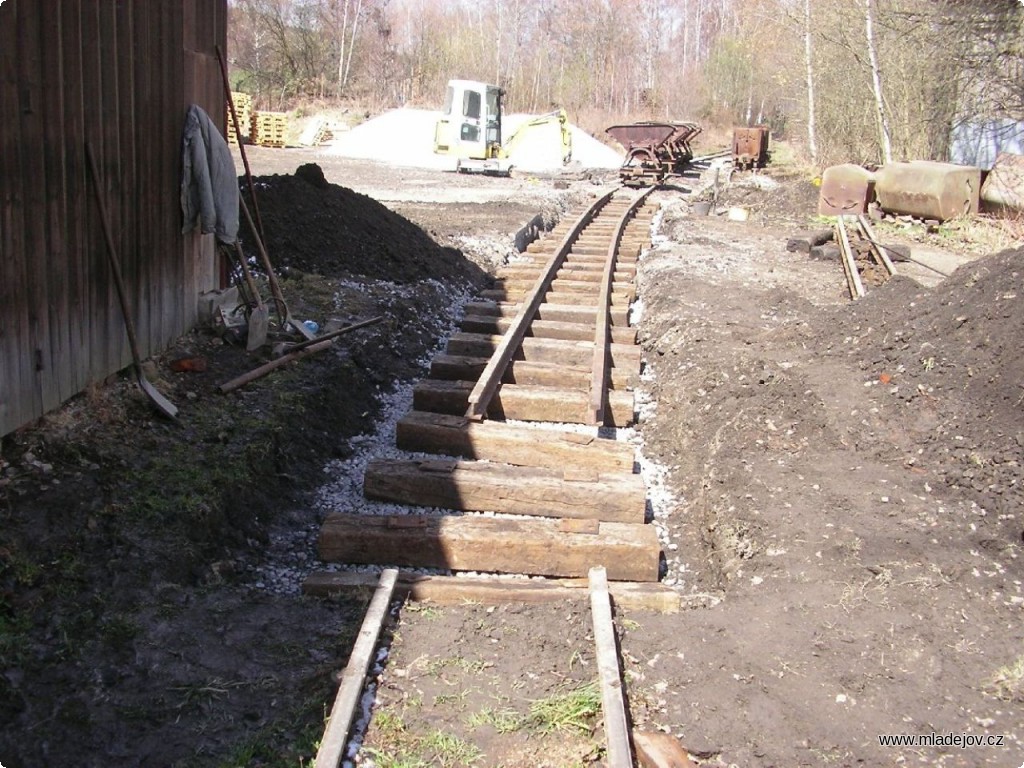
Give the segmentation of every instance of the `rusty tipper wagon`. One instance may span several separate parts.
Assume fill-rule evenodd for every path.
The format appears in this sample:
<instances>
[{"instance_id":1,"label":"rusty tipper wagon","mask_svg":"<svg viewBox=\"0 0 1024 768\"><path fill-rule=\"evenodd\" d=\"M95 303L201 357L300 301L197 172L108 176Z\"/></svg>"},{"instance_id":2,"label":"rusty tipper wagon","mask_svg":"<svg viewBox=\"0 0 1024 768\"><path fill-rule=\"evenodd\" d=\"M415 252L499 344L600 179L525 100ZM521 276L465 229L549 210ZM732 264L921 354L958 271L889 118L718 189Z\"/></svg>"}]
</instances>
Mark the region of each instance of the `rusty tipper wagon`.
<instances>
[{"instance_id":1,"label":"rusty tipper wagon","mask_svg":"<svg viewBox=\"0 0 1024 768\"><path fill-rule=\"evenodd\" d=\"M620 170L620 177L627 186L642 186L660 183L669 176L682 174L694 155L689 143L702 130L696 123L664 122L640 122L636 123L611 126L605 130L626 149L626 158Z\"/></svg>"}]
</instances>

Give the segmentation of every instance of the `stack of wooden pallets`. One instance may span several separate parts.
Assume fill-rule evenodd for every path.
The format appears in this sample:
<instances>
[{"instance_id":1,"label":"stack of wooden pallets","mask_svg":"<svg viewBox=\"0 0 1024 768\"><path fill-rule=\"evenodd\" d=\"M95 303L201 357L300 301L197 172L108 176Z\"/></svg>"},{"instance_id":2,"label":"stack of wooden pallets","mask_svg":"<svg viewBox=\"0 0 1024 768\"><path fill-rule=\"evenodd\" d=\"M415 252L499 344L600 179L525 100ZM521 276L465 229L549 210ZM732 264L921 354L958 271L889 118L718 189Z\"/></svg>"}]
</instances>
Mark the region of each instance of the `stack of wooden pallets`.
<instances>
[{"instance_id":1,"label":"stack of wooden pallets","mask_svg":"<svg viewBox=\"0 0 1024 768\"><path fill-rule=\"evenodd\" d=\"M268 112L258 111L253 113L252 120L250 138L252 142L257 145L271 147L284 147L288 128L288 114L283 112Z\"/></svg>"},{"instance_id":2,"label":"stack of wooden pallets","mask_svg":"<svg viewBox=\"0 0 1024 768\"><path fill-rule=\"evenodd\" d=\"M251 95L239 92L232 92L232 98L237 116L241 132L246 136L251 132L252 108L252 99ZM234 123L229 108L226 121L227 129L227 139L229 144L234 145L238 145L238 136L236 135Z\"/></svg>"}]
</instances>

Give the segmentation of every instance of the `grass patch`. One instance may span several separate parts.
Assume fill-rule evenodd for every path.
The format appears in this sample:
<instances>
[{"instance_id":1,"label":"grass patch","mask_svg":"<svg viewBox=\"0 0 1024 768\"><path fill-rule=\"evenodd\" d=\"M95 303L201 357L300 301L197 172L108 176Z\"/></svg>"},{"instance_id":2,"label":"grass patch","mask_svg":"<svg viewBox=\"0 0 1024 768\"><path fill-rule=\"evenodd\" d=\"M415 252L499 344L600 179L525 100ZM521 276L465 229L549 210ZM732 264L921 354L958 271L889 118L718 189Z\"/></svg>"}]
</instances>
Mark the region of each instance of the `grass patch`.
<instances>
[{"instance_id":1,"label":"grass patch","mask_svg":"<svg viewBox=\"0 0 1024 768\"><path fill-rule=\"evenodd\" d=\"M526 722L528 726L536 728L543 734L559 731L568 731L588 734L592 732L596 719L601 713L602 702L598 683L594 681L570 690L557 693L545 698L532 702Z\"/></svg>"},{"instance_id":2,"label":"grass patch","mask_svg":"<svg viewBox=\"0 0 1024 768\"><path fill-rule=\"evenodd\" d=\"M1001 700L1011 702L1024 702L1024 656L1022 656L1013 663L999 669L988 683L987 690Z\"/></svg>"},{"instance_id":3,"label":"grass patch","mask_svg":"<svg viewBox=\"0 0 1024 768\"><path fill-rule=\"evenodd\" d=\"M436 730L424 736L419 736L409 733L401 716L385 708L375 714L372 726L374 740L380 742L375 746L364 746L362 751L372 758L377 768L454 768L472 765L484 757L478 747L452 734Z\"/></svg>"},{"instance_id":4,"label":"grass patch","mask_svg":"<svg viewBox=\"0 0 1024 768\"><path fill-rule=\"evenodd\" d=\"M466 723L473 728L488 726L494 729L497 733L502 734L512 733L521 730L527 720L522 714L510 709L501 709L485 708L479 712L471 714Z\"/></svg>"}]
</instances>

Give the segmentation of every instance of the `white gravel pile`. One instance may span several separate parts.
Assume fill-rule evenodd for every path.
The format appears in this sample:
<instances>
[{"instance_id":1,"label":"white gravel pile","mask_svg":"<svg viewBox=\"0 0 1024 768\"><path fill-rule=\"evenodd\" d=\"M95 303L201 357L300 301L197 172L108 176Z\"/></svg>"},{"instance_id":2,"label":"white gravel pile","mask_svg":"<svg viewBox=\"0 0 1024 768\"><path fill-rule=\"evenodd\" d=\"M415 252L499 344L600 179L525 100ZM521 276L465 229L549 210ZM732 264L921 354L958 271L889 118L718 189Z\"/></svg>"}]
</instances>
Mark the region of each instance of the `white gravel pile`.
<instances>
[{"instance_id":1,"label":"white gravel pile","mask_svg":"<svg viewBox=\"0 0 1024 768\"><path fill-rule=\"evenodd\" d=\"M452 171L457 163L454 157L435 154L433 148L436 123L441 116L439 111L402 108L393 110L365 122L340 135L325 149L326 153L352 158L374 160L394 165ZM515 151L510 157L514 167L522 171L539 172L552 172L563 168L558 124L552 124L532 128L517 144ZM570 125L573 140L572 167L579 169L615 169L621 165L623 157L613 149L603 144L576 126ZM505 115L505 136L506 142L524 121L535 116L523 114Z\"/></svg>"}]
</instances>

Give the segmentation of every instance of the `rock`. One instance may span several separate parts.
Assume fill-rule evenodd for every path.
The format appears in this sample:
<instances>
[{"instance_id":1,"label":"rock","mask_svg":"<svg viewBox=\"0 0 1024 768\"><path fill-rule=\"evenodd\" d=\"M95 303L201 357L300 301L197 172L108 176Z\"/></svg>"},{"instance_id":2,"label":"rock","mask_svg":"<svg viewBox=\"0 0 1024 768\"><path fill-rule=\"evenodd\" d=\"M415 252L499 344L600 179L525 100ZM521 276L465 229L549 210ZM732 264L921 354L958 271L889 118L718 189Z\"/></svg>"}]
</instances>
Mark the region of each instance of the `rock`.
<instances>
[{"instance_id":1,"label":"rock","mask_svg":"<svg viewBox=\"0 0 1024 768\"><path fill-rule=\"evenodd\" d=\"M827 243L825 244L812 247L809 251L809 257L812 259L828 261L838 261L841 257L840 249L835 243Z\"/></svg>"}]
</instances>

